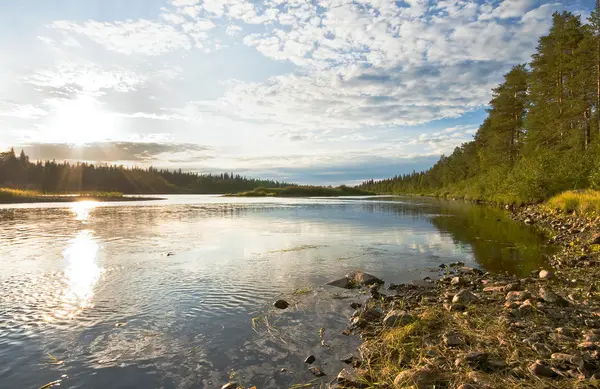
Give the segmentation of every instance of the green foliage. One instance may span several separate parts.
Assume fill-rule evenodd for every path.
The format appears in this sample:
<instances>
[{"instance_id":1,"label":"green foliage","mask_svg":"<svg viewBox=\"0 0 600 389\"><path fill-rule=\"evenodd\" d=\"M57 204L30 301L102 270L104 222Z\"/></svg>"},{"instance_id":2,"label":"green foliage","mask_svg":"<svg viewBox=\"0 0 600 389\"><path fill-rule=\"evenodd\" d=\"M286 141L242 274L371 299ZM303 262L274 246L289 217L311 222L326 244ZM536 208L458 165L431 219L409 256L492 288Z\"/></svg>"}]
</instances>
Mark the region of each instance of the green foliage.
<instances>
[{"instance_id":1,"label":"green foliage","mask_svg":"<svg viewBox=\"0 0 600 389\"><path fill-rule=\"evenodd\" d=\"M345 196L364 196L373 195L374 193L363 190L342 185L342 186L336 188L315 186L290 186L282 188L257 188L252 191L243 192L235 194L232 196L247 197L322 197Z\"/></svg>"},{"instance_id":2,"label":"green foliage","mask_svg":"<svg viewBox=\"0 0 600 389\"><path fill-rule=\"evenodd\" d=\"M557 210L568 213L574 212L588 215L592 213L600 214L600 191L588 190L584 190L580 191L569 191L553 197L547 201L546 206L553 210Z\"/></svg>"},{"instance_id":3,"label":"green foliage","mask_svg":"<svg viewBox=\"0 0 600 389\"><path fill-rule=\"evenodd\" d=\"M32 163L23 151L18 158L12 148L9 152L0 153L0 186L24 189L34 189L46 193L83 193L97 197L109 197L110 192L132 194L159 194L180 193L203 194L218 194L248 190L263 186L279 188L291 185L286 183L269 180L261 180L243 177L232 173L214 174L200 174L177 171L161 170L151 167L146 169L109 165L96 165L84 163L71 164L66 162L60 163L49 161Z\"/></svg>"},{"instance_id":4,"label":"green foliage","mask_svg":"<svg viewBox=\"0 0 600 389\"><path fill-rule=\"evenodd\" d=\"M600 88L600 0L587 25L582 23L579 17L567 12L553 14L553 26L548 35L540 38L537 49L529 66L517 65L506 75L503 83L494 89L487 116L472 141L457 147L450 156L443 156L431 169L376 182L371 179L358 187L379 193L400 194L422 194L517 204L539 202L566 190L588 188L600 188Z\"/></svg>"}]
</instances>

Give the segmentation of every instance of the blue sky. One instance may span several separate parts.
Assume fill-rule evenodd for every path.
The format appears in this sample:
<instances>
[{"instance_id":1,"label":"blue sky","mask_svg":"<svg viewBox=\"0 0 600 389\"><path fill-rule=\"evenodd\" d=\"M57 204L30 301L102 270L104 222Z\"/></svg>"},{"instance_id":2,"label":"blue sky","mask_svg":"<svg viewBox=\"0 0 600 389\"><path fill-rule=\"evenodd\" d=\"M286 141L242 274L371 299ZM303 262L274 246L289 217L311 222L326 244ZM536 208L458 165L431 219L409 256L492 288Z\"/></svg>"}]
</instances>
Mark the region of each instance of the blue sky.
<instances>
[{"instance_id":1,"label":"blue sky","mask_svg":"<svg viewBox=\"0 0 600 389\"><path fill-rule=\"evenodd\" d=\"M471 138L483 118L493 89L514 64L528 61L539 37L548 31L553 10L568 10L587 17L595 1L557 2L530 0L471 1L377 0L130 0L24 0L0 3L0 147L24 148L34 158L75 159L143 166L149 165L203 172L231 171L304 183L353 183L372 178L383 178L429 167L439 156Z\"/></svg>"}]
</instances>

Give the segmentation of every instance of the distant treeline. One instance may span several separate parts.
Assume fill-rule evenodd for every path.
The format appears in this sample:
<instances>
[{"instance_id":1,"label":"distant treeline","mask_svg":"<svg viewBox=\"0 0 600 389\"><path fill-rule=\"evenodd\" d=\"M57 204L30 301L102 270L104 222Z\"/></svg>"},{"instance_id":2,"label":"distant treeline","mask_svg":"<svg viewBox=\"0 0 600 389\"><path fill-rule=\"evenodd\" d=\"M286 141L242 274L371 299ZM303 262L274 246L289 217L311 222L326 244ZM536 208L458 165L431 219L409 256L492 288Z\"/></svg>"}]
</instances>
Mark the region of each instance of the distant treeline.
<instances>
[{"instance_id":1,"label":"distant treeline","mask_svg":"<svg viewBox=\"0 0 600 389\"><path fill-rule=\"evenodd\" d=\"M588 24L583 24L579 17L567 12L553 14L553 26L548 35L541 38L530 63L517 65L505 75L504 82L493 90L487 117L474 136L474 140L457 147L450 156L443 156L431 169L380 181L367 181L360 188L380 193L440 195L505 202L536 202L568 189L600 188L600 1L597 6L590 16Z\"/></svg>"},{"instance_id":2,"label":"distant treeline","mask_svg":"<svg viewBox=\"0 0 600 389\"><path fill-rule=\"evenodd\" d=\"M246 191L261 187L286 187L292 184L270 180L263 180L244 177L232 173L214 174L201 174L178 171L161 170L151 167L146 169L109 165L96 165L85 163L74 163L49 161L32 163L27 155L22 151L18 157L13 150L0 153L0 187L6 187L24 189L33 189L48 193L114 192L119 192L127 194L167 194L171 193L216 194Z\"/></svg>"}]
</instances>

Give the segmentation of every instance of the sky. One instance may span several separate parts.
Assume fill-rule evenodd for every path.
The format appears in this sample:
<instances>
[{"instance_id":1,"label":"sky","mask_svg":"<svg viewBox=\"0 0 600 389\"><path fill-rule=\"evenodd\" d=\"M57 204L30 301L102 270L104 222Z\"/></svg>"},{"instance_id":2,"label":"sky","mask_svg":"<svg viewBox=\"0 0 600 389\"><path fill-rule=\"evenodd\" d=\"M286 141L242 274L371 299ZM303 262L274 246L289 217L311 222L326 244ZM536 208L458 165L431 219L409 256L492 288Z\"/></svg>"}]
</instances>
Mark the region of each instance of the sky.
<instances>
[{"instance_id":1,"label":"sky","mask_svg":"<svg viewBox=\"0 0 600 389\"><path fill-rule=\"evenodd\" d=\"M0 2L0 148L23 149L34 159L81 160L206 172L231 171L245 175L314 184L352 184L425 169L460 144L470 140L482 121L493 89L514 64L528 62L540 36L548 32L553 11L568 10L587 18L595 0L566 1L510 0L479 1L373 0L22 0Z\"/></svg>"}]
</instances>

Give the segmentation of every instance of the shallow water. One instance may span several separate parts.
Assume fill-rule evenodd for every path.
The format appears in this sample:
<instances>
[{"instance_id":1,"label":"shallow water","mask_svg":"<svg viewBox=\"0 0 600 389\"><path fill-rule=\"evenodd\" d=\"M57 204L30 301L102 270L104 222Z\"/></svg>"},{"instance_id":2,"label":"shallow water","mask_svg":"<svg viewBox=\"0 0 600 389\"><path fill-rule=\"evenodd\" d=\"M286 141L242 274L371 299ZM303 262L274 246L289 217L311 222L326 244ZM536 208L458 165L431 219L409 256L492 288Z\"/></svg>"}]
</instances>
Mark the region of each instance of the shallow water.
<instances>
[{"instance_id":1,"label":"shallow water","mask_svg":"<svg viewBox=\"0 0 600 389\"><path fill-rule=\"evenodd\" d=\"M0 205L0 387L37 388L49 382L62 379L60 388L215 388L228 381L232 373L246 385L261 388L285 388L314 380L302 360L311 353L330 379L343 367L338 357L353 351L359 340L340 334L352 312L348 304L361 298L353 292L318 287L355 269L362 269L396 284L428 275L442 263L460 261L489 270L525 274L541 265L551 249L533 229L513 222L500 210L463 203L417 198L335 199L278 199L226 198L214 196L169 196L163 202ZM287 311L277 311L269 305L282 296L293 304ZM321 345L320 328L324 328L325 346ZM302 288L307 294L292 294Z\"/></svg>"}]
</instances>

